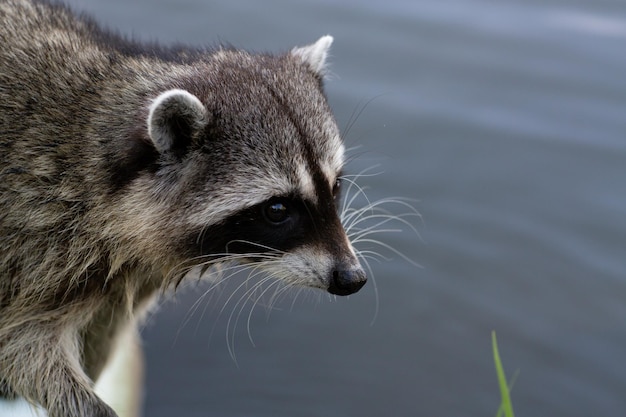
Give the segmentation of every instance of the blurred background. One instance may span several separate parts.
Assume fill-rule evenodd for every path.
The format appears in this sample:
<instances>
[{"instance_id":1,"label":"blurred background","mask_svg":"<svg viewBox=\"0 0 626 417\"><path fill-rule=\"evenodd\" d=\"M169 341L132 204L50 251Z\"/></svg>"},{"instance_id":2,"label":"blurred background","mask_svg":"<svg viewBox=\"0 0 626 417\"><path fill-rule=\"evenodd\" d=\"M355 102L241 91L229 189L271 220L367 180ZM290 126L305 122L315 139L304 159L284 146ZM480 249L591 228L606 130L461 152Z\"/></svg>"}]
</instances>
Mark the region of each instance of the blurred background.
<instances>
[{"instance_id":1,"label":"blurred background","mask_svg":"<svg viewBox=\"0 0 626 417\"><path fill-rule=\"evenodd\" d=\"M408 255L420 268L387 251L391 259L372 263L374 278L358 295L335 299L315 291L293 291L269 309L271 291L254 303L237 277L205 295L207 285L182 291L173 302L166 302L144 329L147 363L145 416L494 416L500 400L491 351L490 331L496 330L506 374L517 375L511 394L517 416L605 416L626 414L626 3L622 0L444 0L333 1L71 0L72 6L95 16L103 24L139 39L205 45L222 41L254 51L284 51L308 43L327 33L335 37L331 58L333 75L326 85L329 99L354 158L347 169L355 174L369 167L379 175L360 178L371 200L397 196L410 198L423 218L410 220L419 232L383 233L376 238ZM397 215L408 211L401 206L389 207Z\"/></svg>"}]
</instances>

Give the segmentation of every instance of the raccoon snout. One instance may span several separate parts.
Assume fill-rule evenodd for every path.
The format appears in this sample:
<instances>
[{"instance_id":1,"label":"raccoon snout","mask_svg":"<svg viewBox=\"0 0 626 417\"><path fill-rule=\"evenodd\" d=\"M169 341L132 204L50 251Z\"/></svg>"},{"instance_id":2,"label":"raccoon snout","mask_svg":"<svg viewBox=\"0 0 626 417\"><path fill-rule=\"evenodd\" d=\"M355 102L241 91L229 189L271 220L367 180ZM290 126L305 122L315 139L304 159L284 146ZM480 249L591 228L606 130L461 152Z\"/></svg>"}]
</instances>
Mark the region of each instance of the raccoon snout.
<instances>
[{"instance_id":1,"label":"raccoon snout","mask_svg":"<svg viewBox=\"0 0 626 417\"><path fill-rule=\"evenodd\" d=\"M357 292L365 285L367 278L364 270L359 266L355 267L347 267L340 265L333 270L328 289L329 293L342 296L349 295Z\"/></svg>"}]
</instances>

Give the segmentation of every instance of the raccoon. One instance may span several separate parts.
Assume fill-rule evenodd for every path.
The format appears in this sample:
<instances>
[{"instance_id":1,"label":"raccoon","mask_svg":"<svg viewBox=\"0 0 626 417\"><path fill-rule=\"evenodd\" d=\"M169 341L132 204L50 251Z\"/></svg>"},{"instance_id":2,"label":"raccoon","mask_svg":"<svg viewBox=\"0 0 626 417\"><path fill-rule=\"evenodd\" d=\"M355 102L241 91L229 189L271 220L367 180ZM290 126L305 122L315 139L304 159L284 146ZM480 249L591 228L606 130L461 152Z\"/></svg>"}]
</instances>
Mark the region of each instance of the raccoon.
<instances>
[{"instance_id":1,"label":"raccoon","mask_svg":"<svg viewBox=\"0 0 626 417\"><path fill-rule=\"evenodd\" d=\"M74 15L66 6L30 0L1 0L0 5L0 315L0 390L5 398L19 397L45 410L52 417L115 417L115 412L94 392L94 386L121 346L117 341L134 332L147 306L163 293L176 287L191 270L224 262L247 263L288 284L318 288L340 296L355 293L366 283L366 275L340 221L337 210L344 160L344 144L322 89L332 37L326 35L314 43L282 54L256 54L225 47L199 49L139 43L100 28L91 18Z\"/></svg>"}]
</instances>

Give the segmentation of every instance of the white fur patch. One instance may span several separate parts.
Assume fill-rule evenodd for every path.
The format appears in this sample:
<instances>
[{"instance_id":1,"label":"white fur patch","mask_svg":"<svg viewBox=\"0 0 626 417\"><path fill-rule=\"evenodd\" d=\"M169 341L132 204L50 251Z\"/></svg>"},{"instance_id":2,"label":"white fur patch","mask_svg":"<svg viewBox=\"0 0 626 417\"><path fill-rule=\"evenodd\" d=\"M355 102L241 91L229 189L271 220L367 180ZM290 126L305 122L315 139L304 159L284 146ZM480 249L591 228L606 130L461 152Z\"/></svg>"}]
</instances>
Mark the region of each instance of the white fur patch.
<instances>
[{"instance_id":1,"label":"white fur patch","mask_svg":"<svg viewBox=\"0 0 626 417\"><path fill-rule=\"evenodd\" d=\"M328 53L333 42L333 37L329 35L326 35L317 40L315 43L307 46L294 48L291 53L295 56L299 57L305 63L316 73L323 76L325 74L327 65L327 59Z\"/></svg>"},{"instance_id":2,"label":"white fur patch","mask_svg":"<svg viewBox=\"0 0 626 417\"><path fill-rule=\"evenodd\" d=\"M283 176L275 175L267 176L267 173L259 172L254 175L247 176L254 179L245 184L245 188L248 192L242 193L242 184L233 184L232 187L225 186L221 188L218 194L207 192L207 196L211 195L211 199L205 204L198 204L198 209L188 215L188 223L192 225L201 226L205 226L208 224L214 224L243 209L251 207L277 195L286 195L297 189L298 184L292 184Z\"/></svg>"},{"instance_id":3,"label":"white fur patch","mask_svg":"<svg viewBox=\"0 0 626 417\"><path fill-rule=\"evenodd\" d=\"M341 141L341 140L338 134L336 138L331 145L331 152L329 158L325 161L322 162L320 166L324 174L333 188L335 182L338 174L342 169L344 164L344 160L345 148Z\"/></svg>"},{"instance_id":4,"label":"white fur patch","mask_svg":"<svg viewBox=\"0 0 626 417\"><path fill-rule=\"evenodd\" d=\"M117 412L119 417L138 417L140 413L143 394L143 355L141 349L139 336L135 327L131 326L117 340L113 355L104 369L94 388L99 397L103 400Z\"/></svg>"},{"instance_id":5,"label":"white fur patch","mask_svg":"<svg viewBox=\"0 0 626 417\"><path fill-rule=\"evenodd\" d=\"M302 195L309 198L312 201L317 201L315 186L311 175L306 165L303 161L300 161L297 166L299 182L299 190Z\"/></svg>"}]
</instances>

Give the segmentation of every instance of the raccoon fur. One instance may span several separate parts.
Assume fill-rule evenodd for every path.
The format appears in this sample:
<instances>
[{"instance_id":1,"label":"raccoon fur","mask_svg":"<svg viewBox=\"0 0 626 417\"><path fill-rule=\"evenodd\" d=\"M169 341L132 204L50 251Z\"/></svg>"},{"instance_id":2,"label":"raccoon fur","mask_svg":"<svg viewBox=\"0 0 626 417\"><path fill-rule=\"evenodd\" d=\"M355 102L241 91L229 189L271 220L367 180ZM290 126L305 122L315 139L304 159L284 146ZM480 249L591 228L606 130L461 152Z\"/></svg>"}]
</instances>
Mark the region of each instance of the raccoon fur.
<instances>
[{"instance_id":1,"label":"raccoon fur","mask_svg":"<svg viewBox=\"0 0 626 417\"><path fill-rule=\"evenodd\" d=\"M117 414L94 391L94 385L115 353L121 336L133 332L147 305L166 290L174 288L190 270L224 261L250 263L289 285L309 286L343 296L360 290L367 278L339 220L337 204L345 150L322 88L331 36L280 55L256 54L226 48L208 49L167 48L131 41L101 29L91 19L74 15L64 6L28 0L0 0L0 391L5 398L19 397L45 410L52 417L112 417Z\"/></svg>"}]
</instances>

